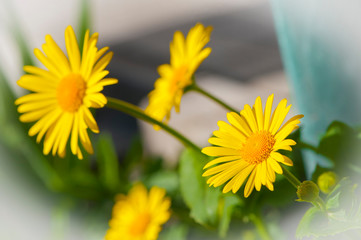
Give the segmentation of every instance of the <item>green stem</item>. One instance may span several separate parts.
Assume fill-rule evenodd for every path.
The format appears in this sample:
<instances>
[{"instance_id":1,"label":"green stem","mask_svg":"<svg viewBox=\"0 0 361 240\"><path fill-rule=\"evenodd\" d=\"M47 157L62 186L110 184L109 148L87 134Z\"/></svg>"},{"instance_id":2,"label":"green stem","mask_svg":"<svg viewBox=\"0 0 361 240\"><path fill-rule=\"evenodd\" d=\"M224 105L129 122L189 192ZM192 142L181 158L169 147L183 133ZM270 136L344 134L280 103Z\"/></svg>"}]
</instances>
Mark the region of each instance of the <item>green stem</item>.
<instances>
[{"instance_id":1,"label":"green stem","mask_svg":"<svg viewBox=\"0 0 361 240\"><path fill-rule=\"evenodd\" d=\"M107 107L123 112L134 117L142 120L151 124L154 124L159 126L164 130L182 142L186 147L190 147L197 151L201 151L201 149L196 145L184 136L172 128L165 124L155 119L144 113L144 111L140 108L134 105L121 100L109 97L107 97L108 100Z\"/></svg>"},{"instance_id":2,"label":"green stem","mask_svg":"<svg viewBox=\"0 0 361 240\"><path fill-rule=\"evenodd\" d=\"M283 174L292 185L297 189L298 187L301 183L294 175L283 166L281 165L283 172Z\"/></svg>"},{"instance_id":3,"label":"green stem","mask_svg":"<svg viewBox=\"0 0 361 240\"><path fill-rule=\"evenodd\" d=\"M282 165L283 173L283 174L292 185L298 190L298 187L301 183L294 175L283 166ZM325 204L323 200L318 196L312 203L314 206L318 207L323 211L325 211Z\"/></svg>"},{"instance_id":4,"label":"green stem","mask_svg":"<svg viewBox=\"0 0 361 240\"><path fill-rule=\"evenodd\" d=\"M205 90L201 88L197 85L194 82L193 84L187 87L185 91L185 92L188 91L192 90L200 93L216 102L227 109L233 112L238 112L236 113L240 112L238 111L232 107L227 104L223 101L213 95Z\"/></svg>"},{"instance_id":5,"label":"green stem","mask_svg":"<svg viewBox=\"0 0 361 240\"><path fill-rule=\"evenodd\" d=\"M315 206L318 207L323 211L327 210L326 209L324 201L322 200L320 196L319 196L311 203Z\"/></svg>"},{"instance_id":6,"label":"green stem","mask_svg":"<svg viewBox=\"0 0 361 240\"><path fill-rule=\"evenodd\" d=\"M260 236L263 240L272 240L272 239L261 217L260 218L260 214L255 214L253 213L249 215L250 220L252 221L257 229Z\"/></svg>"}]
</instances>

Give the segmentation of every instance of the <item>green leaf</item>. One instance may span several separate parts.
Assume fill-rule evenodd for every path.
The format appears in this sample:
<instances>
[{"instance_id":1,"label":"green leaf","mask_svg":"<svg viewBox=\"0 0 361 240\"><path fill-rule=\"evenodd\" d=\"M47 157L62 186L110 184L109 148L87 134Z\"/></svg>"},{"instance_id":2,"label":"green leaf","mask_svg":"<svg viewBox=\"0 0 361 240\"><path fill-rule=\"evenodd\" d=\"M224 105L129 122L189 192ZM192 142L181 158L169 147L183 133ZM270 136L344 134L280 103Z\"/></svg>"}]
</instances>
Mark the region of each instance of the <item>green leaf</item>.
<instances>
[{"instance_id":1,"label":"green leaf","mask_svg":"<svg viewBox=\"0 0 361 240\"><path fill-rule=\"evenodd\" d=\"M169 226L163 230L162 231L159 236L159 240L186 240L187 238L188 228L189 227L183 224L176 224L178 225L173 225Z\"/></svg>"},{"instance_id":2,"label":"green leaf","mask_svg":"<svg viewBox=\"0 0 361 240\"><path fill-rule=\"evenodd\" d=\"M317 236L315 233L315 229L317 232L317 228L321 226L322 227L324 227L327 223L327 218L325 215L319 208L315 207L310 207L312 208L308 209L302 218L300 222L296 231L296 237L299 238L307 237L313 235L313 236Z\"/></svg>"},{"instance_id":3,"label":"green leaf","mask_svg":"<svg viewBox=\"0 0 361 240\"><path fill-rule=\"evenodd\" d=\"M57 191L64 188L64 184L58 175L54 170L48 161L43 155L37 144L27 135L27 130L24 124L20 123L18 119L19 115L14 104L15 96L7 81L2 69L0 67L0 125L5 127L2 128L0 132L0 143L7 147L12 154L18 158L27 160L31 167L48 188L52 190Z\"/></svg>"},{"instance_id":4,"label":"green leaf","mask_svg":"<svg viewBox=\"0 0 361 240\"><path fill-rule=\"evenodd\" d=\"M13 122L11 121L17 120L18 114L14 103L15 99L15 96L13 91L9 85L9 84L3 71L0 66L0 122L1 126L8 126L7 124ZM6 128L2 128L2 130L0 134L3 134L3 130L7 131L6 130Z\"/></svg>"},{"instance_id":5,"label":"green leaf","mask_svg":"<svg viewBox=\"0 0 361 240\"><path fill-rule=\"evenodd\" d=\"M135 165L139 164L143 159L143 148L141 136L137 135L132 139L130 146L127 151L122 161L122 168L127 173L125 174L130 174L130 173ZM148 165L153 165L154 162L161 163L161 161L156 161L158 160L152 161L150 160ZM152 172L152 170L149 171Z\"/></svg>"},{"instance_id":6,"label":"green leaf","mask_svg":"<svg viewBox=\"0 0 361 240\"><path fill-rule=\"evenodd\" d=\"M339 200L341 192L338 192L338 193L329 198L327 202L326 203L326 209L334 209L339 207Z\"/></svg>"},{"instance_id":7,"label":"green leaf","mask_svg":"<svg viewBox=\"0 0 361 240\"><path fill-rule=\"evenodd\" d=\"M97 149L97 159L99 167L99 175L101 181L106 188L110 191L114 193L118 192L121 186L119 172L119 165L115 148L110 135L102 133L99 138Z\"/></svg>"},{"instance_id":8,"label":"green leaf","mask_svg":"<svg viewBox=\"0 0 361 240\"><path fill-rule=\"evenodd\" d=\"M318 149L318 153L323 155L332 161L334 165L334 170L341 176L348 176L350 171L356 171L361 168L361 164L359 160L359 157L361 153L361 140L358 136L357 131L349 126L339 121L334 121L328 128L326 132L322 137L319 144Z\"/></svg>"},{"instance_id":9,"label":"green leaf","mask_svg":"<svg viewBox=\"0 0 361 240\"><path fill-rule=\"evenodd\" d=\"M191 149L187 149L181 154L179 170L180 180L180 190L183 198L186 204L190 208L191 212L190 215L195 221L205 226L214 226L217 221L217 212L219 200L221 193L219 188L210 188L206 183L206 179L202 176L203 170L203 166L206 164L208 157L199 152L195 152L195 151Z\"/></svg>"},{"instance_id":10,"label":"green leaf","mask_svg":"<svg viewBox=\"0 0 361 240\"><path fill-rule=\"evenodd\" d=\"M326 199L326 208L329 209L336 209L340 207L340 197L342 192L345 194L349 195L351 184L352 186L352 183L349 178L344 178L339 181L339 182L334 188L328 195Z\"/></svg>"},{"instance_id":11,"label":"green leaf","mask_svg":"<svg viewBox=\"0 0 361 240\"><path fill-rule=\"evenodd\" d=\"M223 197L221 206L223 206L221 217L219 224L219 233L220 237L225 238L227 234L231 220L234 208L238 206L242 203L241 199L235 195L231 194L228 194Z\"/></svg>"},{"instance_id":12,"label":"green leaf","mask_svg":"<svg viewBox=\"0 0 361 240\"><path fill-rule=\"evenodd\" d=\"M166 190L167 194L172 195L173 195L178 191L179 183L178 174L174 171L166 170L162 170L156 172L144 181L146 186L149 188L153 186L157 186Z\"/></svg>"},{"instance_id":13,"label":"green leaf","mask_svg":"<svg viewBox=\"0 0 361 240\"><path fill-rule=\"evenodd\" d=\"M336 121L331 123L326 132L322 137L318 147L318 153L322 154L332 160L335 160L342 152L343 148L347 147L352 143L352 139L357 137L356 132L352 128L345 124L341 122Z\"/></svg>"}]
</instances>

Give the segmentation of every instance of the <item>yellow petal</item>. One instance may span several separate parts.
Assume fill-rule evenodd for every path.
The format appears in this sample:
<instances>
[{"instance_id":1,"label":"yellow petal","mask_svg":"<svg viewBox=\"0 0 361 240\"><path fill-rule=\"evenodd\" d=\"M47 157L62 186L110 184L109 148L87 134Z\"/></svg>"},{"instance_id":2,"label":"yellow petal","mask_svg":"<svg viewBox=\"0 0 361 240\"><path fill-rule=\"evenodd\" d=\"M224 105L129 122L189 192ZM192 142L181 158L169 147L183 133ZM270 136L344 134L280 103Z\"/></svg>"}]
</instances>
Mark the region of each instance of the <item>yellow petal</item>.
<instances>
[{"instance_id":1,"label":"yellow petal","mask_svg":"<svg viewBox=\"0 0 361 240\"><path fill-rule=\"evenodd\" d=\"M223 163L236 160L240 160L240 156L227 156L225 157L220 157L213 160L209 162L205 165L203 169L205 169L211 166L219 163Z\"/></svg>"},{"instance_id":2,"label":"yellow petal","mask_svg":"<svg viewBox=\"0 0 361 240\"><path fill-rule=\"evenodd\" d=\"M56 82L53 81L45 78L34 75L25 74L16 82L19 86L31 91L38 92L48 92L52 91L52 92L56 91L56 89L58 85L58 81Z\"/></svg>"},{"instance_id":3,"label":"yellow petal","mask_svg":"<svg viewBox=\"0 0 361 240\"><path fill-rule=\"evenodd\" d=\"M41 133L40 139L36 142L38 142L42 139L41 138L46 131L59 117L62 113L62 112L59 108L55 108L48 113L38 121L30 128L29 133L30 136L34 136L36 134L40 131L43 131L42 135Z\"/></svg>"},{"instance_id":4,"label":"yellow petal","mask_svg":"<svg viewBox=\"0 0 361 240\"><path fill-rule=\"evenodd\" d=\"M275 110L272 116L269 130L272 134L276 134L275 133L278 129L275 128L275 127L281 120L281 125L284 119L283 117L283 119L280 117L285 110L287 104L287 100L285 99L283 99L278 105Z\"/></svg>"},{"instance_id":5,"label":"yellow petal","mask_svg":"<svg viewBox=\"0 0 361 240\"><path fill-rule=\"evenodd\" d=\"M80 152L78 145L78 141L79 125L79 115L77 114L75 114L74 119L71 138L71 150L74 155L77 155L78 152Z\"/></svg>"},{"instance_id":6,"label":"yellow petal","mask_svg":"<svg viewBox=\"0 0 361 240\"><path fill-rule=\"evenodd\" d=\"M77 43L76 37L73 28L70 26L68 26L65 31L65 39L66 47L70 64L73 73L79 73L80 69L80 54L79 47Z\"/></svg>"},{"instance_id":7,"label":"yellow petal","mask_svg":"<svg viewBox=\"0 0 361 240\"><path fill-rule=\"evenodd\" d=\"M58 78L52 73L43 69L33 66L24 66L24 68L23 68L25 72L29 73L42 78L50 80L49 81L49 82L53 82L58 83L60 79Z\"/></svg>"},{"instance_id":8,"label":"yellow petal","mask_svg":"<svg viewBox=\"0 0 361 240\"><path fill-rule=\"evenodd\" d=\"M236 128L223 121L218 121L217 124L219 126L219 130L223 132L229 133L230 134L236 138L240 139L242 142L246 139L244 135Z\"/></svg>"},{"instance_id":9,"label":"yellow petal","mask_svg":"<svg viewBox=\"0 0 361 240\"><path fill-rule=\"evenodd\" d=\"M57 101L56 99L53 99L45 101L30 102L22 104L17 109L19 113L23 113L27 112L36 111L45 107L49 107L51 106L56 107L57 105Z\"/></svg>"},{"instance_id":10,"label":"yellow petal","mask_svg":"<svg viewBox=\"0 0 361 240\"><path fill-rule=\"evenodd\" d=\"M213 131L213 135L219 138L224 139L228 139L226 140L234 142L238 142L242 143L245 142L245 139L242 139L240 135L234 136L236 135L233 135L228 132L217 130L215 131Z\"/></svg>"},{"instance_id":11,"label":"yellow petal","mask_svg":"<svg viewBox=\"0 0 361 240\"><path fill-rule=\"evenodd\" d=\"M98 133L99 133L99 128L96 121L95 120L92 114L89 109L83 106L82 109L83 113L83 117L85 121L85 122L93 132Z\"/></svg>"},{"instance_id":12,"label":"yellow petal","mask_svg":"<svg viewBox=\"0 0 361 240\"><path fill-rule=\"evenodd\" d=\"M87 87L89 88L95 85L96 84L106 76L109 74L109 71L105 70L104 71L98 72L94 74L91 75L87 83Z\"/></svg>"},{"instance_id":13,"label":"yellow petal","mask_svg":"<svg viewBox=\"0 0 361 240\"><path fill-rule=\"evenodd\" d=\"M272 158L270 158L267 160L270 164L270 165L275 172L279 174L282 174L283 172L282 168L281 167L277 161Z\"/></svg>"},{"instance_id":14,"label":"yellow petal","mask_svg":"<svg viewBox=\"0 0 361 240\"><path fill-rule=\"evenodd\" d=\"M32 122L37 120L41 118L46 114L55 108L51 105L46 107L39 109L38 110L26 113L25 113L19 117L20 121L25 122Z\"/></svg>"},{"instance_id":15,"label":"yellow petal","mask_svg":"<svg viewBox=\"0 0 361 240\"><path fill-rule=\"evenodd\" d=\"M266 185L266 182L268 178L267 175L267 161L263 161L261 164L261 183L264 185Z\"/></svg>"},{"instance_id":16,"label":"yellow petal","mask_svg":"<svg viewBox=\"0 0 361 240\"><path fill-rule=\"evenodd\" d=\"M64 53L63 52L50 35L46 35L45 38L46 44L43 45L43 49L45 53L48 57L50 59L59 66L59 70L65 74L63 75L69 74L70 72L70 67L69 62Z\"/></svg>"},{"instance_id":17,"label":"yellow petal","mask_svg":"<svg viewBox=\"0 0 361 240\"><path fill-rule=\"evenodd\" d=\"M216 174L223 171L236 168L248 164L244 161L240 160L241 161L235 161L224 163L220 165L213 167L204 172L202 176L208 176Z\"/></svg>"},{"instance_id":18,"label":"yellow petal","mask_svg":"<svg viewBox=\"0 0 361 240\"><path fill-rule=\"evenodd\" d=\"M244 116L248 124L252 131L253 132L257 132L258 130L257 122L256 121L255 117L251 108L247 103L244 107L244 110L241 111L241 115Z\"/></svg>"},{"instance_id":19,"label":"yellow petal","mask_svg":"<svg viewBox=\"0 0 361 240\"><path fill-rule=\"evenodd\" d=\"M276 176L275 172L272 167L269 161L265 161L267 162L267 176L270 181L273 182L276 180Z\"/></svg>"},{"instance_id":20,"label":"yellow petal","mask_svg":"<svg viewBox=\"0 0 361 240\"><path fill-rule=\"evenodd\" d=\"M249 175L252 170L254 169L255 165L249 165L242 170L227 183L223 189L223 193L228 193L231 189L233 193L236 193L239 189L245 180Z\"/></svg>"},{"instance_id":21,"label":"yellow petal","mask_svg":"<svg viewBox=\"0 0 361 240\"><path fill-rule=\"evenodd\" d=\"M272 183L269 181L268 180L266 184L267 188L271 191L274 191L274 187Z\"/></svg>"},{"instance_id":22,"label":"yellow petal","mask_svg":"<svg viewBox=\"0 0 361 240\"><path fill-rule=\"evenodd\" d=\"M71 130L73 126L74 118L74 114L68 113L66 114L65 115L64 124L62 130L62 137L60 141L58 153L59 153L60 156L62 152L65 152L65 150L70 134Z\"/></svg>"},{"instance_id":23,"label":"yellow petal","mask_svg":"<svg viewBox=\"0 0 361 240\"><path fill-rule=\"evenodd\" d=\"M239 129L239 130L243 135L247 137L251 135L252 132L247 123L239 114L232 112L228 113L227 114L227 118L230 123L235 127Z\"/></svg>"},{"instance_id":24,"label":"yellow petal","mask_svg":"<svg viewBox=\"0 0 361 240\"><path fill-rule=\"evenodd\" d=\"M202 153L203 153L210 156L239 156L240 152L237 150L228 148L220 147L206 147L202 149Z\"/></svg>"},{"instance_id":25,"label":"yellow petal","mask_svg":"<svg viewBox=\"0 0 361 240\"><path fill-rule=\"evenodd\" d=\"M257 171L253 170L249 178L248 179L247 183L244 190L244 197L247 198L252 192L255 185L255 178L256 172Z\"/></svg>"},{"instance_id":26,"label":"yellow petal","mask_svg":"<svg viewBox=\"0 0 361 240\"><path fill-rule=\"evenodd\" d=\"M208 179L207 183L211 186L217 187L223 184L227 181L234 177L235 175L243 169L249 165L243 162L239 162L239 163L234 164L234 166L223 171L219 173Z\"/></svg>"},{"instance_id":27,"label":"yellow petal","mask_svg":"<svg viewBox=\"0 0 361 240\"><path fill-rule=\"evenodd\" d=\"M274 98L274 94L273 94L269 96L267 100L264 114L265 115L264 120L264 130L269 130L270 121L272 109L273 100Z\"/></svg>"},{"instance_id":28,"label":"yellow petal","mask_svg":"<svg viewBox=\"0 0 361 240\"><path fill-rule=\"evenodd\" d=\"M245 180L254 169L255 167L255 165L250 165L247 167L240 173L241 175L235 179L235 182L233 186L232 191L234 193L236 193L243 184Z\"/></svg>"},{"instance_id":29,"label":"yellow petal","mask_svg":"<svg viewBox=\"0 0 361 240\"><path fill-rule=\"evenodd\" d=\"M261 98L259 97L257 97L254 107L255 113L256 118L258 127L259 130L262 131L264 126L264 119L262 105Z\"/></svg>"},{"instance_id":30,"label":"yellow petal","mask_svg":"<svg viewBox=\"0 0 361 240\"><path fill-rule=\"evenodd\" d=\"M57 149L57 146L54 146L55 142L60 138L60 133L62 125L63 117L64 119L64 115L65 114L61 115L59 120L52 125L47 132L45 136L43 152L45 156L46 155L49 154L49 153L52 148L54 148L55 153Z\"/></svg>"},{"instance_id":31,"label":"yellow petal","mask_svg":"<svg viewBox=\"0 0 361 240\"><path fill-rule=\"evenodd\" d=\"M242 147L242 143L240 142L229 141L228 139L225 139L213 137L208 139L208 142L211 144L219 146L224 147L235 149L240 149Z\"/></svg>"},{"instance_id":32,"label":"yellow petal","mask_svg":"<svg viewBox=\"0 0 361 240\"><path fill-rule=\"evenodd\" d=\"M52 93L32 93L28 94L19 98L15 101L16 106L17 105L29 102L46 101L50 99L54 99L54 94Z\"/></svg>"},{"instance_id":33,"label":"yellow petal","mask_svg":"<svg viewBox=\"0 0 361 240\"><path fill-rule=\"evenodd\" d=\"M293 131L299 126L295 125L301 121L297 121L296 124L292 124L292 125L290 124L281 130L275 135L276 143L283 141L285 138L289 136L292 132Z\"/></svg>"},{"instance_id":34,"label":"yellow petal","mask_svg":"<svg viewBox=\"0 0 361 240\"><path fill-rule=\"evenodd\" d=\"M34 49L34 54L38 59L48 70L58 78L60 79L64 77L66 75L61 72L60 71L55 63L46 57L38 48Z\"/></svg>"},{"instance_id":35,"label":"yellow petal","mask_svg":"<svg viewBox=\"0 0 361 240\"><path fill-rule=\"evenodd\" d=\"M262 173L261 168L262 168L261 164L258 164L255 169L254 171L256 172L255 178L254 182L255 180L255 187L257 191L260 191L262 185L261 181L262 175L261 177Z\"/></svg>"},{"instance_id":36,"label":"yellow petal","mask_svg":"<svg viewBox=\"0 0 361 240\"><path fill-rule=\"evenodd\" d=\"M113 52L109 52L99 60L96 64L93 69L93 72L99 72L105 69L105 68L109 63L111 60L113 56Z\"/></svg>"}]
</instances>

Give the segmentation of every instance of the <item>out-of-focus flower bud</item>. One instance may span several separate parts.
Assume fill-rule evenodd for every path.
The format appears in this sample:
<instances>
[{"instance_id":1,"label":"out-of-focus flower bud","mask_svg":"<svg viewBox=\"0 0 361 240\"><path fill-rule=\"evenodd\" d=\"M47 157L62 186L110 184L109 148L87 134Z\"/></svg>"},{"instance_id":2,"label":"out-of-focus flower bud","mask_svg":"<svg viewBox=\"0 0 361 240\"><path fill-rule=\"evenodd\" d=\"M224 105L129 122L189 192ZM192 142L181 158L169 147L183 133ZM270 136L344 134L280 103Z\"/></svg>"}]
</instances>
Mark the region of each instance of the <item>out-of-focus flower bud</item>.
<instances>
[{"instance_id":1,"label":"out-of-focus flower bud","mask_svg":"<svg viewBox=\"0 0 361 240\"><path fill-rule=\"evenodd\" d=\"M319 189L317 185L312 181L307 181L309 180L302 182L298 187L297 191L297 195L299 199L296 200L299 201L312 202L318 198L319 194Z\"/></svg>"},{"instance_id":2,"label":"out-of-focus flower bud","mask_svg":"<svg viewBox=\"0 0 361 240\"><path fill-rule=\"evenodd\" d=\"M319 176L317 181L319 188L323 193L327 194L331 192L336 185L338 181L338 177L334 172L330 171L322 173L320 176Z\"/></svg>"}]
</instances>

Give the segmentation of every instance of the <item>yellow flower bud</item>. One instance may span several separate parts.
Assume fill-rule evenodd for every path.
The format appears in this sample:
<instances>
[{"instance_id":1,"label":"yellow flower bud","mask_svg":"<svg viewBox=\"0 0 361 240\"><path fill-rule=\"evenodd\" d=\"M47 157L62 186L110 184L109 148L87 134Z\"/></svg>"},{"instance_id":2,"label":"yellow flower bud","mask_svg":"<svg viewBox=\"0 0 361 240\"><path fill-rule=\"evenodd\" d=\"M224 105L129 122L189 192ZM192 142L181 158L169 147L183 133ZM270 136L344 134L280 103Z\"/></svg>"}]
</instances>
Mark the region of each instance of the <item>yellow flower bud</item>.
<instances>
[{"instance_id":1,"label":"yellow flower bud","mask_svg":"<svg viewBox=\"0 0 361 240\"><path fill-rule=\"evenodd\" d=\"M309 180L302 182L298 187L297 191L297 195L299 199L297 199L297 201L301 201L312 202L318 198L319 194L319 189L317 185L312 181L307 181Z\"/></svg>"},{"instance_id":2,"label":"yellow flower bud","mask_svg":"<svg viewBox=\"0 0 361 240\"><path fill-rule=\"evenodd\" d=\"M329 171L321 174L318 178L317 182L320 189L323 193L327 194L331 192L337 183L338 181L338 177L334 172L330 171Z\"/></svg>"}]
</instances>

